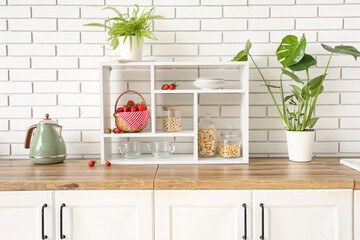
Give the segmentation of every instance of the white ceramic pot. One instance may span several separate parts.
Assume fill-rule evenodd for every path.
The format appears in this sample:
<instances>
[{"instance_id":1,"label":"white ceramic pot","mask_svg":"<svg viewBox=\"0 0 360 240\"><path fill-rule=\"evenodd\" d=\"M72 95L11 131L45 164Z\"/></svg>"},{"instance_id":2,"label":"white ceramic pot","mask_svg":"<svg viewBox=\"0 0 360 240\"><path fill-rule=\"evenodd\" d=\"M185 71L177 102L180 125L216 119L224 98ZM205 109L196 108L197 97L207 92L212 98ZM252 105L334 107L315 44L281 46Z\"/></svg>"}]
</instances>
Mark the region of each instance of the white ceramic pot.
<instances>
[{"instance_id":1,"label":"white ceramic pot","mask_svg":"<svg viewBox=\"0 0 360 240\"><path fill-rule=\"evenodd\" d=\"M313 150L314 142L315 131L313 130L311 131L286 131L287 144L288 150L289 158L291 161L300 162L307 162L312 160L312 154Z\"/></svg>"},{"instance_id":2,"label":"white ceramic pot","mask_svg":"<svg viewBox=\"0 0 360 240\"><path fill-rule=\"evenodd\" d=\"M143 44L143 40L140 40L140 46L137 45L137 42L135 37L132 37L132 47L130 50L130 42L129 44L130 39L129 36L123 44L124 38L122 35L119 39L119 45L121 57L121 59L126 60L137 60L137 61L142 59Z\"/></svg>"}]
</instances>

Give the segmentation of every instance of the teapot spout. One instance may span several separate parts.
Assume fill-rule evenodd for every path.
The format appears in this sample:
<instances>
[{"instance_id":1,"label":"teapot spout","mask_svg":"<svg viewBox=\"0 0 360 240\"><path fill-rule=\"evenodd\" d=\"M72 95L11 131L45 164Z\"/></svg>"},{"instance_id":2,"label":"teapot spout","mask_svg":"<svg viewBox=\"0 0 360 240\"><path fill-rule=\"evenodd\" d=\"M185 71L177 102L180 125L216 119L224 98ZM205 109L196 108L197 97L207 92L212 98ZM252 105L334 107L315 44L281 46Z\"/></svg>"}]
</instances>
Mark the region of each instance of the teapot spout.
<instances>
[{"instance_id":1,"label":"teapot spout","mask_svg":"<svg viewBox=\"0 0 360 240\"><path fill-rule=\"evenodd\" d=\"M59 139L61 139L62 130L62 126L56 125L57 126L52 126Z\"/></svg>"}]
</instances>

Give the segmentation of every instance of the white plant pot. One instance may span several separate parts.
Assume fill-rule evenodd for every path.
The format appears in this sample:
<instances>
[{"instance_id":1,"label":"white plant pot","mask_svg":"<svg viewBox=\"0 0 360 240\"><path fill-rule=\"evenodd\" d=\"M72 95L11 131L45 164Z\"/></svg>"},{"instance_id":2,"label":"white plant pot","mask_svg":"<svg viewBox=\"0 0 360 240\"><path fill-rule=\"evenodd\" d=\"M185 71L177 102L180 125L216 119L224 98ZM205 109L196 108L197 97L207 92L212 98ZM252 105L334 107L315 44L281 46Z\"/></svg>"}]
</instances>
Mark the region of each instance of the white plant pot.
<instances>
[{"instance_id":1,"label":"white plant pot","mask_svg":"<svg viewBox=\"0 0 360 240\"><path fill-rule=\"evenodd\" d=\"M312 157L314 142L315 131L311 130L313 131L286 131L287 144L288 150L289 158L291 161L300 162L307 162L312 160Z\"/></svg>"},{"instance_id":2,"label":"white plant pot","mask_svg":"<svg viewBox=\"0 0 360 240\"><path fill-rule=\"evenodd\" d=\"M126 43L123 43L124 39L124 35L119 38L119 45L121 57L121 59L126 60L133 60L137 61L142 60L143 42L143 40L140 40L140 46L137 45L136 37L132 37L132 47L130 50L130 45L129 40L130 42L130 37L127 38L125 42Z\"/></svg>"}]
</instances>

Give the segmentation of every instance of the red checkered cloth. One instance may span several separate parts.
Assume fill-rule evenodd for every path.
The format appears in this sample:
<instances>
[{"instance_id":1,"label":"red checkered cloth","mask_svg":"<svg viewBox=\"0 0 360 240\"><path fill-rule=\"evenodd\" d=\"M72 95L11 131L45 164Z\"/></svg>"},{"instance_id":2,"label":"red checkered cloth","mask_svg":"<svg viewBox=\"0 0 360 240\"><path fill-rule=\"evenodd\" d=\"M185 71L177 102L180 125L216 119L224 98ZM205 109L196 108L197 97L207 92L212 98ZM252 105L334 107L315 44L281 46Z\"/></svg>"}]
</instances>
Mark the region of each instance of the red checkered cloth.
<instances>
[{"instance_id":1,"label":"red checkered cloth","mask_svg":"<svg viewBox=\"0 0 360 240\"><path fill-rule=\"evenodd\" d=\"M138 129L141 126L146 125L148 120L150 116L150 112L146 110L145 111L129 112L123 112L117 113L119 117L123 120L134 130Z\"/></svg>"}]
</instances>

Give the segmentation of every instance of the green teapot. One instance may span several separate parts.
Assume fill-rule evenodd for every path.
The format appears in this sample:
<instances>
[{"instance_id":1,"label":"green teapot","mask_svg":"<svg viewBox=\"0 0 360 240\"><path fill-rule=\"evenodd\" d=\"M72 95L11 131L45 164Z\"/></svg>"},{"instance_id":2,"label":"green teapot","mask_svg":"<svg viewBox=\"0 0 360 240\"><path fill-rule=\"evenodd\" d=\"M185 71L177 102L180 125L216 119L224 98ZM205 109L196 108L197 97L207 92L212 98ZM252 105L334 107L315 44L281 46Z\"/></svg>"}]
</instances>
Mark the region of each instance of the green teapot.
<instances>
[{"instance_id":1,"label":"green teapot","mask_svg":"<svg viewBox=\"0 0 360 240\"><path fill-rule=\"evenodd\" d=\"M30 148L30 152L29 156L33 163L38 164L52 164L59 163L63 162L66 158L66 148L65 143L62 137L62 127L55 121L49 118L49 114L46 114L44 119L37 124L30 126L27 132L25 142L25 147L26 149ZM31 142L32 133L36 129L32 140Z\"/></svg>"}]
</instances>

